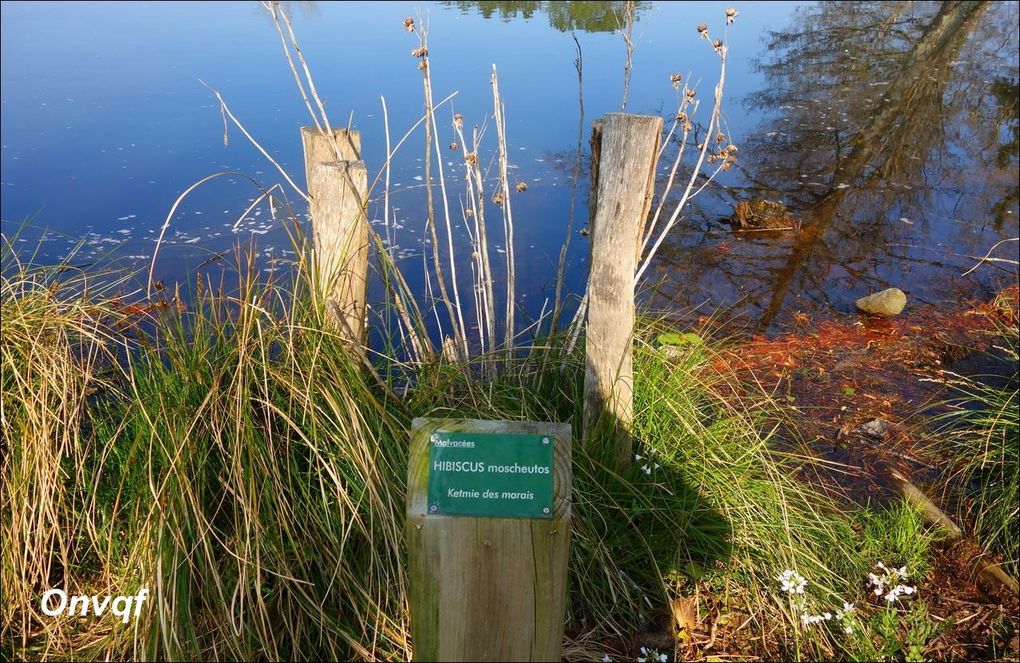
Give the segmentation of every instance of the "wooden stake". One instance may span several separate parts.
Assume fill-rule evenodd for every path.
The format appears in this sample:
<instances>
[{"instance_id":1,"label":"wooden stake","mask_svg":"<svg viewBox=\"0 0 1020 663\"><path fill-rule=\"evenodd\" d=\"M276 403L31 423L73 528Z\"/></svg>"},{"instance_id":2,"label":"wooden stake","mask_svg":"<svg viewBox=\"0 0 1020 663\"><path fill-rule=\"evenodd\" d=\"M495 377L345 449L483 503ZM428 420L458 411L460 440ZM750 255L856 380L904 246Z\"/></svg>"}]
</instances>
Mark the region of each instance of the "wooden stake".
<instances>
[{"instance_id":1,"label":"wooden stake","mask_svg":"<svg viewBox=\"0 0 1020 663\"><path fill-rule=\"evenodd\" d=\"M365 214L368 184L365 164L360 159L361 142L359 132L334 128L332 141L315 127L302 127L301 132L305 161L316 260L318 293L346 336L359 346L365 343L365 326L369 244L369 229Z\"/></svg>"},{"instance_id":2,"label":"wooden stake","mask_svg":"<svg viewBox=\"0 0 1020 663\"><path fill-rule=\"evenodd\" d=\"M589 306L586 333L586 357L584 429L587 440L608 440L613 448L605 451L621 470L629 466L632 456L631 426L633 409L632 341L635 322L634 280L641 248L641 232L648 214L654 189L655 168L663 126L662 118L627 114L607 114L602 125L598 167L592 169L598 179L593 184L596 202L594 215L590 222L591 260L588 290ZM594 156L598 130L597 125L593 132L593 152Z\"/></svg>"},{"instance_id":3,"label":"wooden stake","mask_svg":"<svg viewBox=\"0 0 1020 663\"><path fill-rule=\"evenodd\" d=\"M571 509L571 429L568 424L440 419L415 419L412 424L408 479L406 533L409 569L409 598L414 661L561 661L566 602ZM552 436L553 440L553 498L550 519L432 515L428 497L430 436L434 431Z\"/></svg>"}]
</instances>

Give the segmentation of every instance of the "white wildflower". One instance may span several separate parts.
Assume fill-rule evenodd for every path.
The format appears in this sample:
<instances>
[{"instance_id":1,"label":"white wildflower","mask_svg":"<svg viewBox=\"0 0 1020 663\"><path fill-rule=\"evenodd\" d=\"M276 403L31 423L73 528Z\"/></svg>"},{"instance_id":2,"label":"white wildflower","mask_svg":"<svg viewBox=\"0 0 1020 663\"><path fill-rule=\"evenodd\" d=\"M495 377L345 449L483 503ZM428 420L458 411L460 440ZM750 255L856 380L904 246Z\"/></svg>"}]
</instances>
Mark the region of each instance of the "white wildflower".
<instances>
[{"instance_id":1,"label":"white wildflower","mask_svg":"<svg viewBox=\"0 0 1020 663\"><path fill-rule=\"evenodd\" d=\"M869 573L869 583L873 588L874 595L879 596L884 595L885 600L890 603L897 601L904 595L911 595L916 591L916 587L904 584L897 581L908 579L907 566L902 566L898 568L888 568L880 561L875 566L885 572L881 575Z\"/></svg>"},{"instance_id":2,"label":"white wildflower","mask_svg":"<svg viewBox=\"0 0 1020 663\"><path fill-rule=\"evenodd\" d=\"M796 594L803 594L807 584L806 579L794 570L788 569L782 572L778 578L781 584L782 591L791 595Z\"/></svg>"},{"instance_id":3,"label":"white wildflower","mask_svg":"<svg viewBox=\"0 0 1020 663\"><path fill-rule=\"evenodd\" d=\"M808 626L831 620L833 615L829 611L818 615L812 615L805 612L801 616L801 621L803 625Z\"/></svg>"},{"instance_id":4,"label":"white wildflower","mask_svg":"<svg viewBox=\"0 0 1020 663\"><path fill-rule=\"evenodd\" d=\"M649 649L642 646L640 649L642 655L637 658L638 663L643 663L655 661L661 663L666 663L669 657L665 654L659 653L657 649Z\"/></svg>"}]
</instances>

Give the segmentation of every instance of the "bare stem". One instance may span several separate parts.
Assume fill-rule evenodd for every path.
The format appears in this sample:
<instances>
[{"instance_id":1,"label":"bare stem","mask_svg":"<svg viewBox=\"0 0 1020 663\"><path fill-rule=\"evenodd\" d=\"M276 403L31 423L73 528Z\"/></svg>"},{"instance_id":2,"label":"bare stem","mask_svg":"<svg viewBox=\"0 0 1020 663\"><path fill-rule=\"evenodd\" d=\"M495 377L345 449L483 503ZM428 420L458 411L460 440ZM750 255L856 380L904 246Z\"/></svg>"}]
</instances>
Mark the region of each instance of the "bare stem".
<instances>
[{"instance_id":1,"label":"bare stem","mask_svg":"<svg viewBox=\"0 0 1020 663\"><path fill-rule=\"evenodd\" d=\"M222 111L238 128L243 134L260 152L281 174L290 185L306 202L310 202L310 198L292 179L277 161L272 158L269 154L253 137L233 114L218 91L213 88L203 81L199 81L204 85L215 95L220 105Z\"/></svg>"},{"instance_id":2,"label":"bare stem","mask_svg":"<svg viewBox=\"0 0 1020 663\"><path fill-rule=\"evenodd\" d=\"M577 74L579 114L578 119L578 130L575 159L572 175L572 181L566 233L558 261L553 310L550 325L550 334L555 333L561 312L562 298L562 291L564 283L566 259L573 232L576 200L578 191L581 167L581 156L584 133L583 69L582 54L581 48L575 33L572 33L577 55L574 63Z\"/></svg>"},{"instance_id":3,"label":"bare stem","mask_svg":"<svg viewBox=\"0 0 1020 663\"><path fill-rule=\"evenodd\" d=\"M628 100L632 63L632 55L634 48L632 38L632 34L635 20L636 8L636 4L633 0L629 0L625 3L624 12L623 30L620 33L625 43L626 49L622 103L620 113L625 112Z\"/></svg>"},{"instance_id":4,"label":"bare stem","mask_svg":"<svg viewBox=\"0 0 1020 663\"><path fill-rule=\"evenodd\" d=\"M706 134L699 148L698 157L684 191L669 219L641 263L635 278L635 285L638 283L651 263L654 256L670 231L681 217L681 214L690 198L700 192L707 182L695 190L698 175L700 174L714 135L721 123L721 112L726 70L726 57L727 47L720 42L717 48L720 58L720 72L719 79L714 89L713 105ZM723 167L723 163L707 178L710 182ZM683 142L674 165L674 172L682 154ZM669 193L669 188L662 193L664 199ZM645 237L646 241L651 238L651 230Z\"/></svg>"},{"instance_id":5,"label":"bare stem","mask_svg":"<svg viewBox=\"0 0 1020 663\"><path fill-rule=\"evenodd\" d=\"M436 225L432 184L432 153L434 137L433 130L434 124L430 70L430 59L428 55L428 31L419 14L419 26L418 31L420 47L420 68L422 72L426 122L425 123L425 144L424 176L426 192L427 220L427 228L430 233L432 261L440 296L445 307L452 326L455 344L459 345L458 316L454 301L449 297L439 252L439 239ZM427 289L431 290L431 278L426 268L424 275Z\"/></svg>"},{"instance_id":6,"label":"bare stem","mask_svg":"<svg viewBox=\"0 0 1020 663\"><path fill-rule=\"evenodd\" d=\"M507 292L506 311L505 350L508 355L512 352L514 335L515 317L515 277L514 232L508 177L508 155L504 109L499 90L497 68L493 64L492 84L494 107L494 116L498 140L500 185L506 246L507 266Z\"/></svg>"}]
</instances>

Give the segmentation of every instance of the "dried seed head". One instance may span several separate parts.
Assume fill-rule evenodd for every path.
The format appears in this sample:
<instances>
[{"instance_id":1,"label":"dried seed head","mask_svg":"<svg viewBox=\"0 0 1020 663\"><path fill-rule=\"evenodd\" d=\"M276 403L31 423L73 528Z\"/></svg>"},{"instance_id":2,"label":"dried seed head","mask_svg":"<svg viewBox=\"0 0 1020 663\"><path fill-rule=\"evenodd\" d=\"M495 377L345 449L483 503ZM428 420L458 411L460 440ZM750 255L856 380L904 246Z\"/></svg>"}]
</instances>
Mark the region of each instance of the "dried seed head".
<instances>
[{"instance_id":1,"label":"dried seed head","mask_svg":"<svg viewBox=\"0 0 1020 663\"><path fill-rule=\"evenodd\" d=\"M682 79L682 75L675 73L671 75L670 79L674 89L678 90Z\"/></svg>"},{"instance_id":2,"label":"dried seed head","mask_svg":"<svg viewBox=\"0 0 1020 663\"><path fill-rule=\"evenodd\" d=\"M411 51L411 56L419 58L423 58L428 56L428 52L426 47L422 46Z\"/></svg>"},{"instance_id":3,"label":"dried seed head","mask_svg":"<svg viewBox=\"0 0 1020 663\"><path fill-rule=\"evenodd\" d=\"M708 39L708 25L704 23L697 25L697 30L699 34L703 38Z\"/></svg>"},{"instance_id":4,"label":"dried seed head","mask_svg":"<svg viewBox=\"0 0 1020 663\"><path fill-rule=\"evenodd\" d=\"M414 32L415 28L414 20L410 17L406 17L403 22L404 29L408 32Z\"/></svg>"},{"instance_id":5,"label":"dried seed head","mask_svg":"<svg viewBox=\"0 0 1020 663\"><path fill-rule=\"evenodd\" d=\"M676 117L677 122L681 123L682 124L686 124L686 123L688 119L687 114L684 112L679 112Z\"/></svg>"},{"instance_id":6,"label":"dried seed head","mask_svg":"<svg viewBox=\"0 0 1020 663\"><path fill-rule=\"evenodd\" d=\"M525 182L521 181L517 183L516 187L516 191L519 192L524 192L527 190L528 186Z\"/></svg>"},{"instance_id":7,"label":"dried seed head","mask_svg":"<svg viewBox=\"0 0 1020 663\"><path fill-rule=\"evenodd\" d=\"M723 133L718 133L715 137L716 142L721 142L725 141L726 137Z\"/></svg>"},{"instance_id":8,"label":"dried seed head","mask_svg":"<svg viewBox=\"0 0 1020 663\"><path fill-rule=\"evenodd\" d=\"M467 208L465 211L465 216L469 218L473 217L474 215L474 210L471 208Z\"/></svg>"},{"instance_id":9,"label":"dried seed head","mask_svg":"<svg viewBox=\"0 0 1020 663\"><path fill-rule=\"evenodd\" d=\"M475 165L477 162L476 154L472 152L465 152L464 159L465 157L465 162L469 165Z\"/></svg>"},{"instance_id":10,"label":"dried seed head","mask_svg":"<svg viewBox=\"0 0 1020 663\"><path fill-rule=\"evenodd\" d=\"M685 88L685 95L688 101L692 101L696 96L696 90L693 88Z\"/></svg>"},{"instance_id":11,"label":"dried seed head","mask_svg":"<svg viewBox=\"0 0 1020 663\"><path fill-rule=\"evenodd\" d=\"M451 142L449 147L451 151L457 151L459 147L458 143L454 141L455 142Z\"/></svg>"},{"instance_id":12,"label":"dried seed head","mask_svg":"<svg viewBox=\"0 0 1020 663\"><path fill-rule=\"evenodd\" d=\"M724 44L722 40L721 40L716 39L713 43L713 48L717 53L721 52L722 49Z\"/></svg>"},{"instance_id":13,"label":"dried seed head","mask_svg":"<svg viewBox=\"0 0 1020 663\"><path fill-rule=\"evenodd\" d=\"M427 60L423 59L419 61L418 68L423 71L427 70L428 65Z\"/></svg>"},{"instance_id":14,"label":"dried seed head","mask_svg":"<svg viewBox=\"0 0 1020 663\"><path fill-rule=\"evenodd\" d=\"M735 18L738 14L737 10L731 7L725 9L726 20L727 24L732 24Z\"/></svg>"},{"instance_id":15,"label":"dried seed head","mask_svg":"<svg viewBox=\"0 0 1020 663\"><path fill-rule=\"evenodd\" d=\"M492 202L500 207L503 203L503 196L502 192L496 192L492 198Z\"/></svg>"},{"instance_id":16,"label":"dried seed head","mask_svg":"<svg viewBox=\"0 0 1020 663\"><path fill-rule=\"evenodd\" d=\"M462 114L458 113L453 116L454 126L457 128L461 128L463 125L463 119Z\"/></svg>"}]
</instances>

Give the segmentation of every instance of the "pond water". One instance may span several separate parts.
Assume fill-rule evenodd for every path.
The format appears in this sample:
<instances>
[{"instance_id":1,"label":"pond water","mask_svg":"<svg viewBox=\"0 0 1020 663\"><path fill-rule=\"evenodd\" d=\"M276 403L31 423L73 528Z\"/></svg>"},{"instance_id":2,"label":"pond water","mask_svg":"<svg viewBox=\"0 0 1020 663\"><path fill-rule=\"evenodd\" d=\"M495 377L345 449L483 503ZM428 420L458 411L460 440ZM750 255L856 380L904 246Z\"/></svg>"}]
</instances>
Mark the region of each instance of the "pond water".
<instances>
[{"instance_id":1,"label":"pond water","mask_svg":"<svg viewBox=\"0 0 1020 663\"><path fill-rule=\"evenodd\" d=\"M739 147L739 160L690 204L641 286L645 304L682 318L719 312L769 332L781 331L798 311L816 317L852 312L855 298L890 285L905 289L912 303L948 304L989 292L1017 277L1009 263L990 263L962 277L997 242L1018 236L1017 4L989 3L965 10L948 3L733 3L740 13L726 34L728 54L724 111L726 139ZM110 264L147 270L161 226L179 194L207 174L243 172L267 186L283 178L234 126L226 139L215 87L244 126L301 187L304 183L299 126L311 124L270 17L258 3L9 3L2 4L2 232L24 259L40 263ZM489 126L480 161L488 165L494 151L490 75L497 64L505 106L512 181L528 185L513 197L519 307L533 318L549 306L570 210L579 113L573 32L583 53L584 149L591 120L622 108L625 52L618 21L624 3L465 2L435 3L284 3L334 124L360 129L370 180L380 171L386 148L381 98L385 98L393 142L419 119L423 105L416 36L403 30L405 16L427 21L434 99L458 94L438 112L441 146L453 142L452 114L463 114L465 126ZM280 271L293 256L287 233L264 204L244 214L259 191L238 175L203 184L175 211L154 269L157 280L192 284L198 274L214 282L229 271L231 247L256 241L260 271ZM703 127L720 59L694 29L701 22L722 37L726 3L641 3L637 3L627 111L674 117L677 101L671 74L696 82L703 107L693 119ZM392 164L390 246L415 289L421 292L424 242L423 132L411 135ZM734 233L724 220L738 201L758 197L784 201L803 223L799 232ZM587 264L587 181L580 181L568 261L566 292L583 293ZM467 247L458 201L463 195L463 152L443 149L458 242ZM380 186L373 190L369 218L381 230L385 219ZM1015 260L1017 243L1005 242L993 255ZM493 257L502 259L506 246L493 239Z\"/></svg>"}]
</instances>

